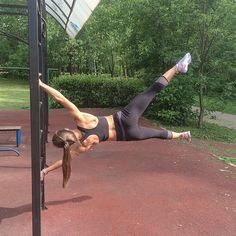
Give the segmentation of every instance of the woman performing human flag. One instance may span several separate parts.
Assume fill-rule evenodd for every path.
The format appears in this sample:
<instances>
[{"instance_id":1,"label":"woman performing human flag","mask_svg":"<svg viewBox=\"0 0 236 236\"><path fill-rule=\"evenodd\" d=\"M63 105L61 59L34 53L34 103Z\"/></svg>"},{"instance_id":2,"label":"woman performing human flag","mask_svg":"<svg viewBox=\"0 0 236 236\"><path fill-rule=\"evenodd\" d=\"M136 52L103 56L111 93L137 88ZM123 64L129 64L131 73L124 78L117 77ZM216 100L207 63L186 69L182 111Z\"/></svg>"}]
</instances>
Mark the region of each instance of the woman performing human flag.
<instances>
[{"instance_id":1,"label":"woman performing human flag","mask_svg":"<svg viewBox=\"0 0 236 236\"><path fill-rule=\"evenodd\" d=\"M39 84L42 90L52 97L55 101L59 103L68 110L69 114L74 121L75 125L75 130L63 129L56 131L52 138L52 141L55 146L59 148L63 148L63 158L51 165L45 168L41 172L41 181L51 171L61 167L63 171L63 187L65 187L71 175L71 161L76 157L85 152L95 145L107 141L135 141L153 138L166 139L182 139L191 141L191 135L189 131L179 133L167 130L162 130L140 126L138 123L139 119L148 106L156 95L158 95L170 82L176 74L185 74L188 70L188 66L191 62L191 56L188 52L177 64L167 71L159 78L145 91L139 94L126 106L121 110L113 114L106 116L95 116L88 113L82 112L71 102L55 89L45 84L39 80Z\"/></svg>"}]
</instances>

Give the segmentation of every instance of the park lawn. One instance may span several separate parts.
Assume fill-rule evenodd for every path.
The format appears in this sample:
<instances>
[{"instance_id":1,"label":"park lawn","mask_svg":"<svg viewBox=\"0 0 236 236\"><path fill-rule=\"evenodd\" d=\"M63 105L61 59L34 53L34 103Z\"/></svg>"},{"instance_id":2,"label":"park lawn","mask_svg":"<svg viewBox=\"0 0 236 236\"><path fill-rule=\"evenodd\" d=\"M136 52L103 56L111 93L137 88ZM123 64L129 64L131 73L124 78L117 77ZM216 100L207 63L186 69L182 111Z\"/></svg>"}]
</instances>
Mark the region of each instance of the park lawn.
<instances>
[{"instance_id":1,"label":"park lawn","mask_svg":"<svg viewBox=\"0 0 236 236\"><path fill-rule=\"evenodd\" d=\"M235 102L231 101L227 101L224 110L223 108L223 112L230 114L236 115L236 102L234 101Z\"/></svg>"},{"instance_id":2,"label":"park lawn","mask_svg":"<svg viewBox=\"0 0 236 236\"><path fill-rule=\"evenodd\" d=\"M29 109L30 105L30 98L28 81L19 80L15 79L9 79L1 78L0 76L0 110L25 109Z\"/></svg>"},{"instance_id":3,"label":"park lawn","mask_svg":"<svg viewBox=\"0 0 236 236\"><path fill-rule=\"evenodd\" d=\"M0 110L21 109L29 109L30 104L29 87L27 80L5 79L0 77ZM171 130L176 131L190 130L193 137L198 138L204 140L211 140L224 142L229 143L236 143L236 134L235 130L224 127L219 126L215 124L205 123L203 129L198 129L194 123L193 123L188 126L183 127L165 126L166 128Z\"/></svg>"},{"instance_id":4,"label":"park lawn","mask_svg":"<svg viewBox=\"0 0 236 236\"><path fill-rule=\"evenodd\" d=\"M223 143L227 143L236 144L236 134L235 130L213 124L207 123L205 122L203 127L202 129L198 129L195 124L192 123L191 125L187 126L173 126L163 125L163 126L159 124L158 125L177 132L181 132L185 130L190 130L191 134L194 139L213 141L218 141ZM223 156L222 154L222 150L218 150L215 146L214 148L206 142L206 146L205 148L218 160L225 162L225 163L230 165L236 167L236 158L235 156L236 152L235 148L231 149L225 149L224 147ZM201 143L196 146L199 148L203 148L205 147L201 147Z\"/></svg>"},{"instance_id":5,"label":"park lawn","mask_svg":"<svg viewBox=\"0 0 236 236\"><path fill-rule=\"evenodd\" d=\"M205 109L210 111L213 109L214 111L218 111L229 114L236 115L236 101L230 100L221 100L221 99L216 97L212 97L204 96L204 101ZM195 97L195 106L199 107L199 104L198 97Z\"/></svg>"},{"instance_id":6,"label":"park lawn","mask_svg":"<svg viewBox=\"0 0 236 236\"><path fill-rule=\"evenodd\" d=\"M186 126L180 126L162 125L157 123L158 126L163 127L169 130L174 130L172 131L180 132L190 130L191 132L192 137L203 140L209 140L222 142L236 144L236 133L234 129L232 129L214 124L209 123L205 122L202 129L197 128L196 124L193 121L190 125Z\"/></svg>"}]
</instances>

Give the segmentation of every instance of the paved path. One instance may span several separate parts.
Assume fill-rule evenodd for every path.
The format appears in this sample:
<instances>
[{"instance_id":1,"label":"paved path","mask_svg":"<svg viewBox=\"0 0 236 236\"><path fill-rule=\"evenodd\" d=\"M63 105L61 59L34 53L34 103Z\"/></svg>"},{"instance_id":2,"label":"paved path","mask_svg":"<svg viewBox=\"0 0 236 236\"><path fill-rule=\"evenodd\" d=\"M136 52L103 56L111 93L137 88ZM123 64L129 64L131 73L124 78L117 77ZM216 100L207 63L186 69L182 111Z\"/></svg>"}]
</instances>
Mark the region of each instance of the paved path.
<instances>
[{"instance_id":1,"label":"paved path","mask_svg":"<svg viewBox=\"0 0 236 236\"><path fill-rule=\"evenodd\" d=\"M232 129L236 129L236 115L233 115L220 112L216 111L217 112L213 112L205 116L205 120L210 123L214 123L220 125L220 126L224 126ZM199 108L194 107L193 110L198 110Z\"/></svg>"},{"instance_id":2,"label":"paved path","mask_svg":"<svg viewBox=\"0 0 236 236\"><path fill-rule=\"evenodd\" d=\"M224 126L229 128L236 129L236 115L227 114L220 112L214 112L214 113L207 117L206 118L208 122L217 124L221 126Z\"/></svg>"}]
</instances>

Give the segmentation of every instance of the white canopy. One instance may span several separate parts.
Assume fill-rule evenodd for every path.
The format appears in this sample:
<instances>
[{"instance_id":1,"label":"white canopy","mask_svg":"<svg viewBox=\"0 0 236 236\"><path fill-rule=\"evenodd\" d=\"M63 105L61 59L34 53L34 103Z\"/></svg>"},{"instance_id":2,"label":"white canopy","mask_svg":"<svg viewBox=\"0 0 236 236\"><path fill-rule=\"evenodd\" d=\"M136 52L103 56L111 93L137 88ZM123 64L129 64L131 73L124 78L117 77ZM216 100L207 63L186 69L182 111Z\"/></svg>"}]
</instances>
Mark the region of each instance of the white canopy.
<instances>
[{"instance_id":1,"label":"white canopy","mask_svg":"<svg viewBox=\"0 0 236 236\"><path fill-rule=\"evenodd\" d=\"M46 11L57 21L58 21L65 30L70 37L75 38L78 33L90 16L95 8L99 4L100 0L45 0L46 4Z\"/></svg>"}]
</instances>

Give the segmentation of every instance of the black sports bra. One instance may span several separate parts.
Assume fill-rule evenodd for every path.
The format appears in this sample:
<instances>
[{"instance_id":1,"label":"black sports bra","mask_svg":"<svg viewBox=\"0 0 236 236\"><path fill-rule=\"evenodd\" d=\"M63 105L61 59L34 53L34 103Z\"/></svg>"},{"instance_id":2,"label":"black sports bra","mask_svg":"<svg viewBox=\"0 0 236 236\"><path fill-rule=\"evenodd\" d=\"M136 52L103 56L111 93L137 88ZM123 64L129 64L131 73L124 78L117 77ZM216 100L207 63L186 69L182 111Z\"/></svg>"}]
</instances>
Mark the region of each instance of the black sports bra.
<instances>
[{"instance_id":1,"label":"black sports bra","mask_svg":"<svg viewBox=\"0 0 236 236\"><path fill-rule=\"evenodd\" d=\"M91 129L87 129L79 126L76 127L81 131L82 135L82 136L80 140L82 142L86 139L91 135L97 135L99 139L99 142L106 141L108 139L109 135L109 128L108 123L105 117L97 117L98 119L98 123L96 127Z\"/></svg>"}]
</instances>

